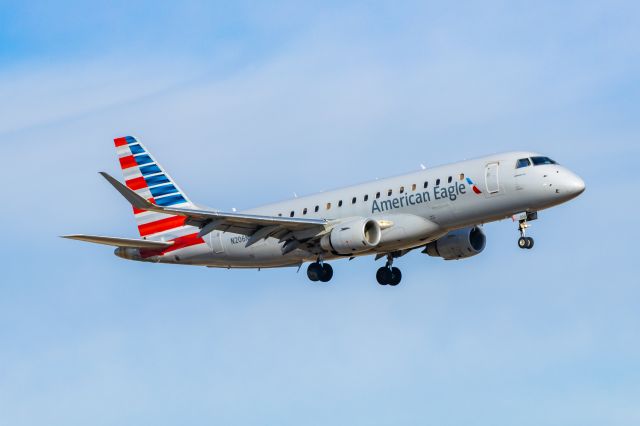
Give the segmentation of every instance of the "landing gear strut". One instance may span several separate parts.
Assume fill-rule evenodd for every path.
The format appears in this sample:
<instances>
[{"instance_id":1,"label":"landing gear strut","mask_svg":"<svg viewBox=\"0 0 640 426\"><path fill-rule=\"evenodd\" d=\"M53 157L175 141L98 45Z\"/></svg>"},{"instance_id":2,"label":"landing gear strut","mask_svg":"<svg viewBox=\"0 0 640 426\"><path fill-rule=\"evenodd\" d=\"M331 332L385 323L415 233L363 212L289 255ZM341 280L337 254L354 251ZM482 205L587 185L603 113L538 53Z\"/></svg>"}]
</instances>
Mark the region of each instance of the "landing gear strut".
<instances>
[{"instance_id":1,"label":"landing gear strut","mask_svg":"<svg viewBox=\"0 0 640 426\"><path fill-rule=\"evenodd\" d=\"M518 229L520 233L520 237L518 240L518 247L522 249L532 249L534 245L534 238L526 236L526 230L529 226L527 222L529 220L531 221L537 219L537 213L527 213L520 215L519 220L519 224Z\"/></svg>"},{"instance_id":2,"label":"landing gear strut","mask_svg":"<svg viewBox=\"0 0 640 426\"><path fill-rule=\"evenodd\" d=\"M377 281L381 285L387 285L396 286L401 282L402 276L400 269L396 267L392 267L393 261L393 257L390 253L387 257L387 262L385 266L378 269L376 276Z\"/></svg>"},{"instance_id":3,"label":"landing gear strut","mask_svg":"<svg viewBox=\"0 0 640 426\"><path fill-rule=\"evenodd\" d=\"M310 264L307 270L307 275L310 280L314 282L320 281L321 282L328 282L332 279L333 275L333 269L330 264L319 261Z\"/></svg>"}]
</instances>

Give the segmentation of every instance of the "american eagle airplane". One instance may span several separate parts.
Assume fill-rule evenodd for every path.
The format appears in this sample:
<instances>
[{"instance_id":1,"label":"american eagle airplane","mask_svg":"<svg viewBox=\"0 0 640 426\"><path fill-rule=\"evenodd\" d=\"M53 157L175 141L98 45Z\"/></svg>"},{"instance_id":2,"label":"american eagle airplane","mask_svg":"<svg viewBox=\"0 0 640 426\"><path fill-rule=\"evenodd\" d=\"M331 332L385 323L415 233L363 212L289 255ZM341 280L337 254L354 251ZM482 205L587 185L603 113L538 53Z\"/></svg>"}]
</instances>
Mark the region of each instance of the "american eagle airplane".
<instances>
[{"instance_id":1,"label":"american eagle airplane","mask_svg":"<svg viewBox=\"0 0 640 426\"><path fill-rule=\"evenodd\" d=\"M537 212L571 200L585 191L585 182L574 173L547 157L533 152L508 152L456 163L268 205L241 212L225 212L200 207L191 201L137 138L127 136L114 140L124 178L124 184L106 173L100 173L132 206L140 237L135 239L85 235L68 235L63 237L117 247L115 254L121 258L138 261L226 268L265 268L298 266L310 261L306 274L311 281L329 282L334 272L328 261L344 258L372 255L377 259L386 258L386 265L376 270L378 284L395 286L401 282L402 273L392 262L415 248L421 248L425 254L447 260L467 258L482 253L486 240L481 224L511 218L519 223L518 247L531 250L535 241L526 235L529 221L537 219Z\"/></svg>"}]
</instances>

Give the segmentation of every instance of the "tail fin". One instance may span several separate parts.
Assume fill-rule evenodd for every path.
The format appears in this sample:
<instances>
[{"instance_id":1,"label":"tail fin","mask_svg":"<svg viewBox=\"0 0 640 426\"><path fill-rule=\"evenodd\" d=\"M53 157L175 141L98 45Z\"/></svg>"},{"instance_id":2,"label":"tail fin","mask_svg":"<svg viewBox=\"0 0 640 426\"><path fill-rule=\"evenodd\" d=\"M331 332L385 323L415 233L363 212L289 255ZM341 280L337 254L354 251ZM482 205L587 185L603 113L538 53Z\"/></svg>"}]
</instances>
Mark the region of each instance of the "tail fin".
<instances>
[{"instance_id":1,"label":"tail fin","mask_svg":"<svg viewBox=\"0 0 640 426\"><path fill-rule=\"evenodd\" d=\"M144 146L135 138L130 136L114 139L116 151L127 187L142 197L159 206L194 207L186 195L176 184ZM140 236L146 239L166 241L197 232L197 229L191 226L185 226L185 218L180 216L174 216L137 209L133 207L134 213Z\"/></svg>"}]
</instances>

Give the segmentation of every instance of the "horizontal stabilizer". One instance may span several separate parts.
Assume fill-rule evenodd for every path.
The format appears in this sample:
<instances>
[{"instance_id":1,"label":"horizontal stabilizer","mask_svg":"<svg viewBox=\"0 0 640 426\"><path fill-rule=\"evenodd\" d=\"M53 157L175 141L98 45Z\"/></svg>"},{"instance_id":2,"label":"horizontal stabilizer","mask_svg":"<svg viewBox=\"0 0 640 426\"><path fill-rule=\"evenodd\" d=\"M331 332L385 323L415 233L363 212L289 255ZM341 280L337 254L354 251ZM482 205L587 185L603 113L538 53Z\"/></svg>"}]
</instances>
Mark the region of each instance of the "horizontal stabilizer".
<instances>
[{"instance_id":1,"label":"horizontal stabilizer","mask_svg":"<svg viewBox=\"0 0 640 426\"><path fill-rule=\"evenodd\" d=\"M71 239L100 244L121 247L144 249L163 249L171 246L174 242L167 242L153 241L138 239L132 239L100 236L84 235L66 235L61 237L64 238Z\"/></svg>"}]
</instances>

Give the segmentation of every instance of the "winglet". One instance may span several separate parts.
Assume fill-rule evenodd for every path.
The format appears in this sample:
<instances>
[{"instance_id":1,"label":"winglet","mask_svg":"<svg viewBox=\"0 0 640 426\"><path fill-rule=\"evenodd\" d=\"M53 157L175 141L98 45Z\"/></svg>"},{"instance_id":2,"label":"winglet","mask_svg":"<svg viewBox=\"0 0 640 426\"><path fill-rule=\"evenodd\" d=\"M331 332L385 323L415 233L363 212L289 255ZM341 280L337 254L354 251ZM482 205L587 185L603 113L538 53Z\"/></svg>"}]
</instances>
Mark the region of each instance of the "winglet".
<instances>
[{"instance_id":1,"label":"winglet","mask_svg":"<svg viewBox=\"0 0 640 426\"><path fill-rule=\"evenodd\" d=\"M146 200L142 197L137 194L126 186L105 172L99 172L120 194L136 208L142 210L161 211L162 209Z\"/></svg>"}]
</instances>

